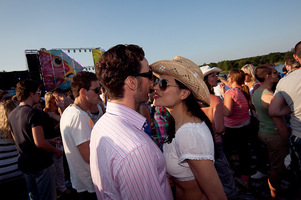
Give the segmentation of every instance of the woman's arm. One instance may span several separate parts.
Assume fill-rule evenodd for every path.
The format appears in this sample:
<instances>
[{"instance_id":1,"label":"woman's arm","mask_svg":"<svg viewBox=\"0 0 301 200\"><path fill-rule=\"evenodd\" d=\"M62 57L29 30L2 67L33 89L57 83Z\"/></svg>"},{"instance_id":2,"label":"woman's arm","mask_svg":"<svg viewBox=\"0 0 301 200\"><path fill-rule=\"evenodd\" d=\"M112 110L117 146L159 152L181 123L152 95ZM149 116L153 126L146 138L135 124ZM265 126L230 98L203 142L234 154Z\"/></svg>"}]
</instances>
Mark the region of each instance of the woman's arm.
<instances>
[{"instance_id":1,"label":"woman's arm","mask_svg":"<svg viewBox=\"0 0 301 200\"><path fill-rule=\"evenodd\" d=\"M211 101L215 104L214 108L213 109L214 120L215 128L217 133L223 133L225 129L224 122L223 107L223 103L220 98L215 96L216 97L213 97Z\"/></svg>"},{"instance_id":2,"label":"woman's arm","mask_svg":"<svg viewBox=\"0 0 301 200\"><path fill-rule=\"evenodd\" d=\"M224 116L228 117L231 116L232 112L233 102L231 95L227 93L226 95L225 93L224 104L223 110Z\"/></svg>"},{"instance_id":3,"label":"woman's arm","mask_svg":"<svg viewBox=\"0 0 301 200\"><path fill-rule=\"evenodd\" d=\"M230 88L231 88L231 84L226 80L224 78L218 77L220 81Z\"/></svg>"},{"instance_id":4,"label":"woman's arm","mask_svg":"<svg viewBox=\"0 0 301 200\"><path fill-rule=\"evenodd\" d=\"M209 160L187 160L187 162L195 177L202 191L204 191L204 192L208 199L214 199L218 200L220 199L222 200L227 199L220 180L214 166L213 161Z\"/></svg>"}]
</instances>

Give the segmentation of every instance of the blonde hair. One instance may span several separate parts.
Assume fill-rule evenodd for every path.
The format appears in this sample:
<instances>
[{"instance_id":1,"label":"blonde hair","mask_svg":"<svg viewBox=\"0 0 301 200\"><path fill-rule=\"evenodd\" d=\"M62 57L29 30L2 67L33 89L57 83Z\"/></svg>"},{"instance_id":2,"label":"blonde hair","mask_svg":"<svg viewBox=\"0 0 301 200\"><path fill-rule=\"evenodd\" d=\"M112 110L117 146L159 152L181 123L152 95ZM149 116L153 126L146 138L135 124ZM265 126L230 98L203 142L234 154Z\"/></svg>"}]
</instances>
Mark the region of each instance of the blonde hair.
<instances>
[{"instance_id":1,"label":"blonde hair","mask_svg":"<svg viewBox=\"0 0 301 200\"><path fill-rule=\"evenodd\" d=\"M301 67L299 62L294 62L291 67L291 71L294 71L300 69L300 67Z\"/></svg>"},{"instance_id":2,"label":"blonde hair","mask_svg":"<svg viewBox=\"0 0 301 200\"><path fill-rule=\"evenodd\" d=\"M0 137L3 139L12 139L11 131L8 122L8 116L12 110L16 108L18 106L18 102L13 100L9 100L0 104Z\"/></svg>"},{"instance_id":3,"label":"blonde hair","mask_svg":"<svg viewBox=\"0 0 301 200\"><path fill-rule=\"evenodd\" d=\"M252 83L252 87L256 82L255 73L255 69L254 65L250 64L248 64L244 65L241 69L245 72L244 73L251 75L251 80L250 82Z\"/></svg>"},{"instance_id":4,"label":"blonde hair","mask_svg":"<svg viewBox=\"0 0 301 200\"><path fill-rule=\"evenodd\" d=\"M44 95L45 101L45 106L44 111L47 112L51 112L51 110L50 106L51 100L53 97L52 92L48 92Z\"/></svg>"}]
</instances>

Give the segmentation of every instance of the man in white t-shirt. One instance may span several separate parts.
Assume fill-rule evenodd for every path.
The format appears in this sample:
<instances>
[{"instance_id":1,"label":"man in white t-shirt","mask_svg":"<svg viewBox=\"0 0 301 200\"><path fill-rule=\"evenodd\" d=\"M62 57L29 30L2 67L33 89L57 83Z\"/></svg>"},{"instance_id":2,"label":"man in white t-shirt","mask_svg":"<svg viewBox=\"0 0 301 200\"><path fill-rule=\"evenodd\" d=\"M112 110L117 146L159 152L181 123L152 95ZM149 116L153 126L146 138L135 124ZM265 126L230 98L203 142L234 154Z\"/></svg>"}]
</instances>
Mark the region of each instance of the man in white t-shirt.
<instances>
[{"instance_id":1,"label":"man in white t-shirt","mask_svg":"<svg viewBox=\"0 0 301 200\"><path fill-rule=\"evenodd\" d=\"M283 116L290 114L290 119L291 135L289 141L291 151L292 167L293 171L294 171L299 190L299 197L301 197L301 98L300 100L301 92L301 69L300 69L293 72L288 76L280 80L276 88L273 99L269 107L269 112L270 116L274 117L274 116L278 117ZM294 57L297 62L301 63L301 41L296 44Z\"/></svg>"},{"instance_id":2,"label":"man in white t-shirt","mask_svg":"<svg viewBox=\"0 0 301 200\"><path fill-rule=\"evenodd\" d=\"M78 72L73 78L71 84L71 89L75 98L74 104L72 104L64 110L61 118L60 125L64 148L70 171L72 187L77 190L80 199L97 199L92 181L89 162L90 162L90 150L89 150L91 131L93 126L93 122L88 115L87 111L91 106L92 104L96 104L99 102L100 86L95 74L90 72Z\"/></svg>"}]
</instances>

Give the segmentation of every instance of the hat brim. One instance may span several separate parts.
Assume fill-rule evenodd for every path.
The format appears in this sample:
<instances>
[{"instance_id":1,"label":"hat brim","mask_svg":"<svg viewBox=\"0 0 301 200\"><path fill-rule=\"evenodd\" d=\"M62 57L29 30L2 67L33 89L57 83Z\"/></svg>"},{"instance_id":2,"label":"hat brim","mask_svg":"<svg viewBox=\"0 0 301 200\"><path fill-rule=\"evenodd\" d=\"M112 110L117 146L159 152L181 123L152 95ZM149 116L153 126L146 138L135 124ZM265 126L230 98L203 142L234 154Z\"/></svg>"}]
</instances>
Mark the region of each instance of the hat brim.
<instances>
[{"instance_id":1,"label":"hat brim","mask_svg":"<svg viewBox=\"0 0 301 200\"><path fill-rule=\"evenodd\" d=\"M172 76L175 79L179 81L187 87L193 94L196 100L197 100L204 103L203 106L207 106L210 105L210 94L207 86L203 80L199 73L196 72L196 70L192 70L188 67L184 65L179 62L172 60L173 61L167 60L161 60L150 65L151 68L155 76L164 75ZM202 73L200 69L199 68L200 73Z\"/></svg>"},{"instance_id":2,"label":"hat brim","mask_svg":"<svg viewBox=\"0 0 301 200\"><path fill-rule=\"evenodd\" d=\"M204 77L211 73L216 72L217 73L222 71L220 68L214 67L212 68L204 73L203 72L204 76Z\"/></svg>"}]
</instances>

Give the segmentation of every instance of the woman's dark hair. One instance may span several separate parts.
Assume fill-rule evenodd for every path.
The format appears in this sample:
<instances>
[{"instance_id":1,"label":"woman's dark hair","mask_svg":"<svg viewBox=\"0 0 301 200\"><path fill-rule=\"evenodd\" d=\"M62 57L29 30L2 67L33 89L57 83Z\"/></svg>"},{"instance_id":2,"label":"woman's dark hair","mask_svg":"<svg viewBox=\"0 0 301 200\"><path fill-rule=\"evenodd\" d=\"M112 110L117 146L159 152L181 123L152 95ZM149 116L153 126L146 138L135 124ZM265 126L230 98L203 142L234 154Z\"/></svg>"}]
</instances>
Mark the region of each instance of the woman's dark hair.
<instances>
[{"instance_id":1,"label":"woman's dark hair","mask_svg":"<svg viewBox=\"0 0 301 200\"><path fill-rule=\"evenodd\" d=\"M210 94L214 94L214 90L212 86L208 83L208 76L211 74L209 74L204 77L204 81L207 86L209 90Z\"/></svg>"}]
</instances>

